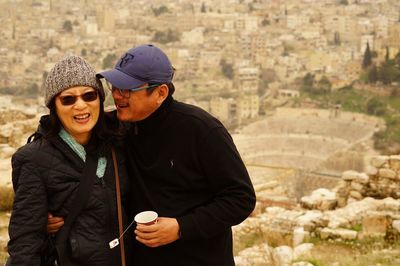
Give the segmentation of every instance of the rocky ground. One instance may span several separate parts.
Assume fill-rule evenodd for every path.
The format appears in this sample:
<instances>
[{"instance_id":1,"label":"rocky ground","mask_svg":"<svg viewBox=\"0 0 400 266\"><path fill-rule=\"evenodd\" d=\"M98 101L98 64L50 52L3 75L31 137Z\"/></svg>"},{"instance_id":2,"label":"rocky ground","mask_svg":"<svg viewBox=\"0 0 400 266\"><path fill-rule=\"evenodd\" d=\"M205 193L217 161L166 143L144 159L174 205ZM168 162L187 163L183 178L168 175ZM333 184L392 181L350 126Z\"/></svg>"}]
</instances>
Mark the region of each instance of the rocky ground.
<instances>
[{"instance_id":1,"label":"rocky ground","mask_svg":"<svg viewBox=\"0 0 400 266\"><path fill-rule=\"evenodd\" d=\"M0 212L0 265L3 265L7 256L7 254L5 248L7 244L8 238L8 233L7 229L9 218L10 213L8 212Z\"/></svg>"}]
</instances>

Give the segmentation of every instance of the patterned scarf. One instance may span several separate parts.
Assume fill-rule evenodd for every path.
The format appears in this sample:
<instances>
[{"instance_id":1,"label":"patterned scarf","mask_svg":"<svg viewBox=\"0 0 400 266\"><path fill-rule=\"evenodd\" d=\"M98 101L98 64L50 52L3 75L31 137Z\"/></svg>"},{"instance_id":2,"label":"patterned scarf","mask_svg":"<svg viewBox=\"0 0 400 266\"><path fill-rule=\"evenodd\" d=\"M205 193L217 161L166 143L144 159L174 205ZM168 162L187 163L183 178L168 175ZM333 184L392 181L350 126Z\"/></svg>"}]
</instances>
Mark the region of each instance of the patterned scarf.
<instances>
[{"instance_id":1,"label":"patterned scarf","mask_svg":"<svg viewBox=\"0 0 400 266\"><path fill-rule=\"evenodd\" d=\"M83 146L77 142L76 141L64 128L61 128L59 135L64 142L68 144L71 149L85 162L86 160L86 152ZM96 173L97 177L102 178L104 175L107 163L107 159L104 157L100 157L98 160L97 170Z\"/></svg>"}]
</instances>

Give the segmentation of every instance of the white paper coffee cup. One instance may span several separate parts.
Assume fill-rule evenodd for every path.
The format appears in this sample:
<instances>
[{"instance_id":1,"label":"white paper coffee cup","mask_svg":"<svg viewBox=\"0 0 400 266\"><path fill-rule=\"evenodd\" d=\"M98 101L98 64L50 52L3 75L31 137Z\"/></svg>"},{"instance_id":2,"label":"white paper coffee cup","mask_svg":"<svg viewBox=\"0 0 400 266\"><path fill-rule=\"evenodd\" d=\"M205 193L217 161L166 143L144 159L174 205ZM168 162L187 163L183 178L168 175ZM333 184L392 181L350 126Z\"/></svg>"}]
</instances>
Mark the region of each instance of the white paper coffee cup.
<instances>
[{"instance_id":1,"label":"white paper coffee cup","mask_svg":"<svg viewBox=\"0 0 400 266\"><path fill-rule=\"evenodd\" d=\"M153 224L157 222L158 215L156 212L152 211L145 211L138 213L134 218L135 222L138 224L143 224L148 225Z\"/></svg>"}]
</instances>

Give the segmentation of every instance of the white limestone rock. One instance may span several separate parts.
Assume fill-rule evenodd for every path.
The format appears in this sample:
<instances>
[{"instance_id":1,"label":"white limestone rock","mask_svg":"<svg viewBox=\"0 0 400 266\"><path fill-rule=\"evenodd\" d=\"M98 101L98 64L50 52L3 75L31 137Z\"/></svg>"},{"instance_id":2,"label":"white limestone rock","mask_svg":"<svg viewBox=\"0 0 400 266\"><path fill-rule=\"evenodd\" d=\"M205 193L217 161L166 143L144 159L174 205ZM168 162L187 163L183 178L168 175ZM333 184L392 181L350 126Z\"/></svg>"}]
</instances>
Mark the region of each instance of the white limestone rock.
<instances>
[{"instance_id":1,"label":"white limestone rock","mask_svg":"<svg viewBox=\"0 0 400 266\"><path fill-rule=\"evenodd\" d=\"M322 226L323 222L323 218L324 216L322 212L317 210L312 210L306 212L302 215L296 218L296 224L301 227L302 227L307 231L314 231L315 227L320 226Z\"/></svg>"},{"instance_id":2,"label":"white limestone rock","mask_svg":"<svg viewBox=\"0 0 400 266\"><path fill-rule=\"evenodd\" d=\"M235 260L236 266L275 266L274 262L273 261L273 250L267 243L263 243L263 244L251 247L243 250L239 252L239 254L234 258Z\"/></svg>"},{"instance_id":3,"label":"white limestone rock","mask_svg":"<svg viewBox=\"0 0 400 266\"><path fill-rule=\"evenodd\" d=\"M304 230L304 227L298 227L293 230L293 244L292 242L293 247L295 247L301 244L310 237L310 232Z\"/></svg>"},{"instance_id":4,"label":"white limestone rock","mask_svg":"<svg viewBox=\"0 0 400 266\"><path fill-rule=\"evenodd\" d=\"M392 225L393 228L399 233L400 233L400 220L393 220Z\"/></svg>"},{"instance_id":5,"label":"white limestone rock","mask_svg":"<svg viewBox=\"0 0 400 266\"><path fill-rule=\"evenodd\" d=\"M337 205L337 200L336 193L324 188L319 188L321 189L314 190L311 194L310 196L306 196L301 198L300 202L303 207L309 209L329 210L334 209Z\"/></svg>"},{"instance_id":6,"label":"white limestone rock","mask_svg":"<svg viewBox=\"0 0 400 266\"><path fill-rule=\"evenodd\" d=\"M382 168L383 169L379 169L378 174L381 178L396 179L396 172L390 169Z\"/></svg>"},{"instance_id":7,"label":"white limestone rock","mask_svg":"<svg viewBox=\"0 0 400 266\"><path fill-rule=\"evenodd\" d=\"M286 266L290 265L293 259L293 250L291 247L287 246L278 246L280 247L276 247L273 251L273 260L276 266Z\"/></svg>"},{"instance_id":8,"label":"white limestone rock","mask_svg":"<svg viewBox=\"0 0 400 266\"><path fill-rule=\"evenodd\" d=\"M378 174L378 169L375 167L371 165L368 165L366 168L365 173L369 176L374 176Z\"/></svg>"},{"instance_id":9,"label":"white limestone rock","mask_svg":"<svg viewBox=\"0 0 400 266\"><path fill-rule=\"evenodd\" d=\"M381 206L379 206L378 210L383 211L391 211L396 212L400 211L400 200L397 200L390 197L383 199L382 202Z\"/></svg>"},{"instance_id":10,"label":"white limestone rock","mask_svg":"<svg viewBox=\"0 0 400 266\"><path fill-rule=\"evenodd\" d=\"M348 229L342 228L338 228L334 229L330 228L324 228L320 231L320 235L321 239L325 240L328 239L336 239L349 240L353 240L357 239L357 237L358 233L356 231Z\"/></svg>"},{"instance_id":11,"label":"white limestone rock","mask_svg":"<svg viewBox=\"0 0 400 266\"><path fill-rule=\"evenodd\" d=\"M308 262L296 262L291 264L293 265L291 266L312 266L314 265Z\"/></svg>"},{"instance_id":12,"label":"white limestone rock","mask_svg":"<svg viewBox=\"0 0 400 266\"><path fill-rule=\"evenodd\" d=\"M399 171L400 169L400 155L394 155L390 156L389 162L390 168L396 171Z\"/></svg>"},{"instance_id":13,"label":"white limestone rock","mask_svg":"<svg viewBox=\"0 0 400 266\"><path fill-rule=\"evenodd\" d=\"M351 170L347 171L346 171L342 173L342 179L348 181L352 181L357 179L359 174L358 172Z\"/></svg>"},{"instance_id":14,"label":"white limestone rock","mask_svg":"<svg viewBox=\"0 0 400 266\"><path fill-rule=\"evenodd\" d=\"M308 258L312 256L311 252L314 247L314 244L310 243L305 243L295 247L293 251L293 259L296 260L303 258Z\"/></svg>"},{"instance_id":15,"label":"white limestone rock","mask_svg":"<svg viewBox=\"0 0 400 266\"><path fill-rule=\"evenodd\" d=\"M366 184L369 182L369 175L365 173L359 173L359 174L356 180L357 182L365 185Z\"/></svg>"},{"instance_id":16,"label":"white limestone rock","mask_svg":"<svg viewBox=\"0 0 400 266\"><path fill-rule=\"evenodd\" d=\"M371 158L371 165L377 168L381 168L388 164L389 160L389 156L375 156Z\"/></svg>"}]
</instances>

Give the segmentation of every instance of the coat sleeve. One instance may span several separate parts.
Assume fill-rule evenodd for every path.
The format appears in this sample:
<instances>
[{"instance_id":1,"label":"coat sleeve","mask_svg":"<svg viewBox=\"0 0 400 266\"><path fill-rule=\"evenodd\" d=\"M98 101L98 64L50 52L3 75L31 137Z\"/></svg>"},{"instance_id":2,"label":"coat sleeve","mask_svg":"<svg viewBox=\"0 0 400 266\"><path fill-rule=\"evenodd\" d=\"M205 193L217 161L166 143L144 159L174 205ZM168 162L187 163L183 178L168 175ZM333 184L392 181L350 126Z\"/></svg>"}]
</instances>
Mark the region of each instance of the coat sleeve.
<instances>
[{"instance_id":1,"label":"coat sleeve","mask_svg":"<svg viewBox=\"0 0 400 266\"><path fill-rule=\"evenodd\" d=\"M177 218L180 228L182 239L203 238L210 238L224 231L229 230L231 226L238 224L248 217L254 209L256 200L255 192L246 168L235 146L231 137L225 128L221 126L215 128L206 136L198 147L199 153L199 159L211 191L213 195L212 199L208 204L200 206L187 215Z\"/></svg>"},{"instance_id":2,"label":"coat sleeve","mask_svg":"<svg viewBox=\"0 0 400 266\"><path fill-rule=\"evenodd\" d=\"M8 250L12 265L29 265L31 266L40 265L40 251L46 236L47 212L47 196L45 187L42 181L41 174L36 164L26 157L26 153L20 150L12 157L12 178L15 195L9 227L9 232L10 240L8 244Z\"/></svg>"}]
</instances>

